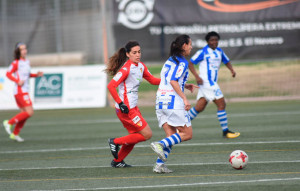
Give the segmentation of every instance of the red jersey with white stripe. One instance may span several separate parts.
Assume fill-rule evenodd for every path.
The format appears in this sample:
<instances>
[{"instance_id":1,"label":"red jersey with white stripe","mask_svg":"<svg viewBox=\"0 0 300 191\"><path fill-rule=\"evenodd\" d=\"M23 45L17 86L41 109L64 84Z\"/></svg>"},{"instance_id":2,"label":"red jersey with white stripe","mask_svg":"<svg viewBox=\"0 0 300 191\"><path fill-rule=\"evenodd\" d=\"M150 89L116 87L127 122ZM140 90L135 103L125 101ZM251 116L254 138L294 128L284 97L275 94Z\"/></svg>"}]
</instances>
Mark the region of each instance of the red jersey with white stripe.
<instances>
[{"instance_id":1,"label":"red jersey with white stripe","mask_svg":"<svg viewBox=\"0 0 300 191\"><path fill-rule=\"evenodd\" d=\"M118 72L113 78L107 86L112 96L116 102L115 107L119 109L118 103L122 102L122 101L127 105L129 109L133 108L137 106L138 96L138 89L143 78L144 78L150 83L153 85L159 85L160 81L160 79L153 76L148 70L148 69L144 63L140 62L136 64L130 60L128 60L121 68ZM120 88L119 89L119 93L117 93L116 87Z\"/></svg>"},{"instance_id":2,"label":"red jersey with white stripe","mask_svg":"<svg viewBox=\"0 0 300 191\"><path fill-rule=\"evenodd\" d=\"M14 95L26 93L30 92L29 91L29 78L32 77L37 77L37 74L34 74L30 73L30 69L31 69L30 65L30 61L26 59L21 59L17 60L14 60L9 67L8 72L7 70L6 76L11 80L15 82L14 93ZM21 86L17 85L20 80L24 80L24 84Z\"/></svg>"}]
</instances>

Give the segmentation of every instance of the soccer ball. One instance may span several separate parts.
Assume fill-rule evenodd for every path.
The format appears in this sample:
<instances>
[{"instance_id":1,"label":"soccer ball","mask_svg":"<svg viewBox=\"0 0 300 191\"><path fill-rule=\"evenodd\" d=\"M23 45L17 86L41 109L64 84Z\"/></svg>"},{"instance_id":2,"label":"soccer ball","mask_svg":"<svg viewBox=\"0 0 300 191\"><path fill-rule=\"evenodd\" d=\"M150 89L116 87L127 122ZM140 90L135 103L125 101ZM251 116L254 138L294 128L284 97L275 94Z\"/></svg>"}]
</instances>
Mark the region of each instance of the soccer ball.
<instances>
[{"instance_id":1,"label":"soccer ball","mask_svg":"<svg viewBox=\"0 0 300 191\"><path fill-rule=\"evenodd\" d=\"M234 151L230 154L229 161L232 167L236 169L242 169L247 165L248 161L248 156L244 151L240 150L236 150Z\"/></svg>"}]
</instances>

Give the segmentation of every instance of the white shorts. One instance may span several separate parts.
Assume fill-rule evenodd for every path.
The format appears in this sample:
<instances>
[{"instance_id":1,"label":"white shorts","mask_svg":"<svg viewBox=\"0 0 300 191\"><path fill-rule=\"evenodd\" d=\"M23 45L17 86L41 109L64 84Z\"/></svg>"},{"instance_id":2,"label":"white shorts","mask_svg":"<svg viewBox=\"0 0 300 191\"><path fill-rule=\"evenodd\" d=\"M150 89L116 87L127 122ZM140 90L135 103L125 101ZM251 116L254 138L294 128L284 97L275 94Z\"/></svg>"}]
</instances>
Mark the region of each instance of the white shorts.
<instances>
[{"instance_id":1,"label":"white shorts","mask_svg":"<svg viewBox=\"0 0 300 191\"><path fill-rule=\"evenodd\" d=\"M208 101L211 101L219 99L224 97L222 92L218 84L215 83L213 86L207 85L200 85L199 88L197 96L197 100L198 100L203 97Z\"/></svg>"},{"instance_id":2,"label":"white shorts","mask_svg":"<svg viewBox=\"0 0 300 191\"><path fill-rule=\"evenodd\" d=\"M166 109L158 109L156 110L156 114L158 121L160 129L161 128L163 124L167 123L171 126L178 127L185 126L189 127L191 126L191 122L190 117L187 112L183 108L182 110Z\"/></svg>"}]
</instances>

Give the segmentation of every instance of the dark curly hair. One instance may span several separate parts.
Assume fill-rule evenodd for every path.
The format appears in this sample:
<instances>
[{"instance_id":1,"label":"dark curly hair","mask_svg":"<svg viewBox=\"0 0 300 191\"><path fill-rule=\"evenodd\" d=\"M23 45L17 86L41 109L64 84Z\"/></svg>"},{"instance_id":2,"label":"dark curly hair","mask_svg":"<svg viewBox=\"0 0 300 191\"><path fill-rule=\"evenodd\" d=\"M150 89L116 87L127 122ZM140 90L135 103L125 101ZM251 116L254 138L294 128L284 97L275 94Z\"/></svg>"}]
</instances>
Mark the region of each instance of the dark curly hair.
<instances>
[{"instance_id":1,"label":"dark curly hair","mask_svg":"<svg viewBox=\"0 0 300 191\"><path fill-rule=\"evenodd\" d=\"M214 36L218 37L218 39L220 39L220 35L216 32L214 31L212 31L206 34L208 35L205 36L205 40L208 42L211 37Z\"/></svg>"}]
</instances>

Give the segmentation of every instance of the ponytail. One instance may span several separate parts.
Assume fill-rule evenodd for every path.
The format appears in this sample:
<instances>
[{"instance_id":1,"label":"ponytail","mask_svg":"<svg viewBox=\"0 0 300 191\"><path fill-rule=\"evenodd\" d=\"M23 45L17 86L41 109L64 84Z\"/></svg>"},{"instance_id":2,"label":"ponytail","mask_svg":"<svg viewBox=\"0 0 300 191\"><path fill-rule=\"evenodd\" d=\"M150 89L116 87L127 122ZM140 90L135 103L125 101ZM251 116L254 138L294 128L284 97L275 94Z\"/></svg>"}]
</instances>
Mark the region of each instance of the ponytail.
<instances>
[{"instance_id":1,"label":"ponytail","mask_svg":"<svg viewBox=\"0 0 300 191\"><path fill-rule=\"evenodd\" d=\"M109 62L107 68L105 70L106 73L112 76L114 76L118 71L121 67L126 61L127 60L126 51L124 47L123 47L119 49L113 56L109 58Z\"/></svg>"},{"instance_id":2,"label":"ponytail","mask_svg":"<svg viewBox=\"0 0 300 191\"><path fill-rule=\"evenodd\" d=\"M17 44L16 42L14 53L14 58L15 60L19 60L21 55L20 47L21 45L25 45L26 44L22 42L18 42Z\"/></svg>"},{"instance_id":3,"label":"ponytail","mask_svg":"<svg viewBox=\"0 0 300 191\"><path fill-rule=\"evenodd\" d=\"M182 48L182 47L184 44L188 44L190 39L191 38L187 35L181 35L179 36L171 43L170 52L169 56L172 57L173 61L174 59L177 64L179 63L179 62L176 57L177 56L181 56L184 51Z\"/></svg>"}]
</instances>

